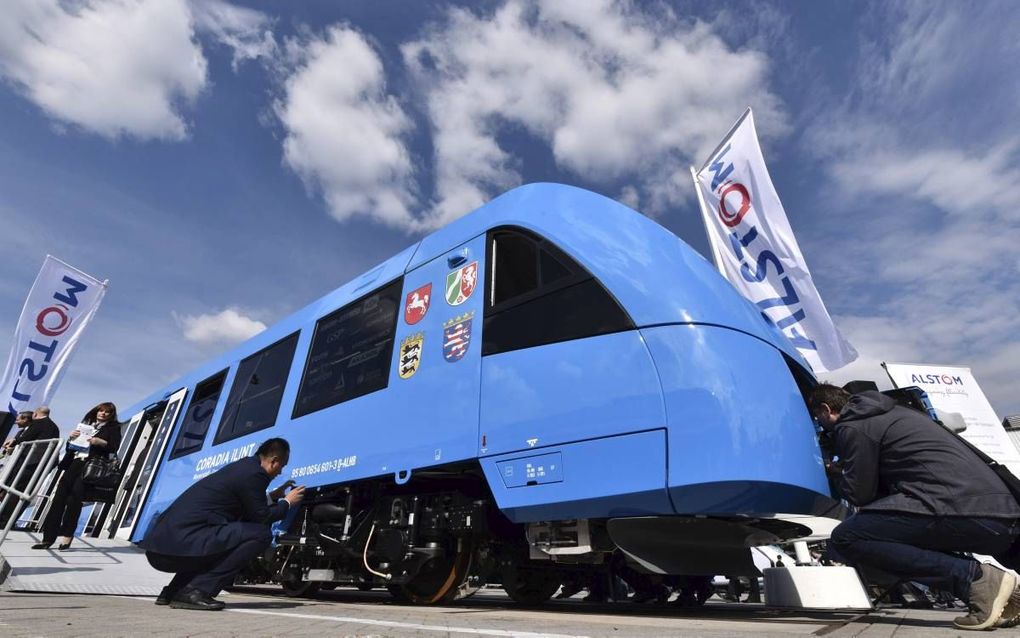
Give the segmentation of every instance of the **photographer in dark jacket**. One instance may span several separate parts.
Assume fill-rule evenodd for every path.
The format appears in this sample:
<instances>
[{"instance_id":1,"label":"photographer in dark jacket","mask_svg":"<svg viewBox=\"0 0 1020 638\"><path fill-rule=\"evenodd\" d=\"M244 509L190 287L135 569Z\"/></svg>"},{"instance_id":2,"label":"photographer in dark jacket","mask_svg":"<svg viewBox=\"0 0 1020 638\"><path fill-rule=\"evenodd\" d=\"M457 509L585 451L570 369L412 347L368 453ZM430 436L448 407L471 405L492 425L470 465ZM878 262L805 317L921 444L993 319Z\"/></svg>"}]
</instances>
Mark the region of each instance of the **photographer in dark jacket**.
<instances>
[{"instance_id":1,"label":"photographer in dark jacket","mask_svg":"<svg viewBox=\"0 0 1020 638\"><path fill-rule=\"evenodd\" d=\"M1017 579L1008 572L951 552L971 552L1005 558L1020 532L1020 506L997 475L958 438L919 411L903 406L875 390L852 395L834 385L820 384L812 392L807 403L818 423L830 434L838 461L834 469L841 495L860 509L855 515L838 526L831 535L830 545L851 563L876 568L905 579L942 582L971 607L968 615L954 619L956 628L978 630L990 628L1020 612L1020 594L1014 594Z\"/></svg>"},{"instance_id":2,"label":"photographer in dark jacket","mask_svg":"<svg viewBox=\"0 0 1020 638\"><path fill-rule=\"evenodd\" d=\"M294 487L284 497L283 492L294 484L291 480L267 495L266 490L271 481L279 475L289 460L289 444L283 438L273 438L264 442L253 457L242 458L201 479L186 490L158 519L139 545L146 550L146 557L155 569L176 574L156 600L156 604L182 609L221 610L225 605L214 598L222 589L232 584L236 574L271 544L271 523L284 518L290 507L301 503L304 487Z\"/></svg>"}]
</instances>

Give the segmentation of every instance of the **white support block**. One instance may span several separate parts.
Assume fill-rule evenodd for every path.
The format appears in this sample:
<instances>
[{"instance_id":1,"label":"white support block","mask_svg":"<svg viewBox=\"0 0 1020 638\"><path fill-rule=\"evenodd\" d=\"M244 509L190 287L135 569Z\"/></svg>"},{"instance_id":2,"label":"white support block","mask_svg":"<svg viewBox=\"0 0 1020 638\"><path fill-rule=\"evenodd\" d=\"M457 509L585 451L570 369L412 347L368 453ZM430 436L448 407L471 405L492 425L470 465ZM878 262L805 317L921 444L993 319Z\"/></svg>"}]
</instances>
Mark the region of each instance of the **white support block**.
<instances>
[{"instance_id":1,"label":"white support block","mask_svg":"<svg viewBox=\"0 0 1020 638\"><path fill-rule=\"evenodd\" d=\"M764 570L765 603L767 607L802 609L850 610L870 610L872 605L856 571L849 567L825 566L793 566L795 567L769 568Z\"/></svg>"},{"instance_id":2,"label":"white support block","mask_svg":"<svg viewBox=\"0 0 1020 638\"><path fill-rule=\"evenodd\" d=\"M796 564L799 566L807 566L813 564L807 541L800 540L793 543L796 559Z\"/></svg>"}]
</instances>

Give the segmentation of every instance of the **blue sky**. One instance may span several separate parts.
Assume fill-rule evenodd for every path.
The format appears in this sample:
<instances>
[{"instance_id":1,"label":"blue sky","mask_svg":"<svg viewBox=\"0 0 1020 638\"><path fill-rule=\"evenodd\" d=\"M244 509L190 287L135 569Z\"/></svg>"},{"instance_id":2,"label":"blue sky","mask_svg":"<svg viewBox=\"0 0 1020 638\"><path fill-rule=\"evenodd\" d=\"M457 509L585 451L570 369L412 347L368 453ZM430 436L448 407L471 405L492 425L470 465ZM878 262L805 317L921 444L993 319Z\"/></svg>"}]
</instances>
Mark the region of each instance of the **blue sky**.
<instances>
[{"instance_id":1,"label":"blue sky","mask_svg":"<svg viewBox=\"0 0 1020 638\"><path fill-rule=\"evenodd\" d=\"M1012 2L627 2L560 0L553 2L225 2L221 0L9 0L0 19L0 212L5 248L0 256L0 352L6 352L24 297L47 252L111 283L108 294L53 400L55 418L66 427L99 400L112 400L122 407L387 258L425 234L518 184L551 180L586 187L637 207L707 255L687 165L700 164L748 104L753 107L771 173L823 298L841 330L862 355L858 362L826 379L875 378L887 385L879 360L970 365L1000 416L1020 412L1020 253L1020 147L1019 4Z\"/></svg>"}]
</instances>

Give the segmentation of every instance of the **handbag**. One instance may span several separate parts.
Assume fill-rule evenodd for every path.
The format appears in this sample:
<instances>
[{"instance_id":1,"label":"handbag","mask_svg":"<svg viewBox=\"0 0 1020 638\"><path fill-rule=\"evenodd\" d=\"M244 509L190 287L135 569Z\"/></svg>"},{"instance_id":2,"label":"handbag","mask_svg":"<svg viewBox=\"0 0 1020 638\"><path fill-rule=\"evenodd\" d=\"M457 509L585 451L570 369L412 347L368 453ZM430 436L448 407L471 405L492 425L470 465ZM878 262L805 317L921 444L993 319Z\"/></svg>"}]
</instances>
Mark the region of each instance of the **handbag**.
<instances>
[{"instance_id":1,"label":"handbag","mask_svg":"<svg viewBox=\"0 0 1020 638\"><path fill-rule=\"evenodd\" d=\"M108 456L94 456L89 458L86 462L82 475L82 481L87 486L114 488L120 483L121 475L119 464L116 454L112 454Z\"/></svg>"},{"instance_id":2,"label":"handbag","mask_svg":"<svg viewBox=\"0 0 1020 638\"><path fill-rule=\"evenodd\" d=\"M109 487L90 484L85 484L83 492L83 502L114 503L116 499L117 489L114 485Z\"/></svg>"}]
</instances>

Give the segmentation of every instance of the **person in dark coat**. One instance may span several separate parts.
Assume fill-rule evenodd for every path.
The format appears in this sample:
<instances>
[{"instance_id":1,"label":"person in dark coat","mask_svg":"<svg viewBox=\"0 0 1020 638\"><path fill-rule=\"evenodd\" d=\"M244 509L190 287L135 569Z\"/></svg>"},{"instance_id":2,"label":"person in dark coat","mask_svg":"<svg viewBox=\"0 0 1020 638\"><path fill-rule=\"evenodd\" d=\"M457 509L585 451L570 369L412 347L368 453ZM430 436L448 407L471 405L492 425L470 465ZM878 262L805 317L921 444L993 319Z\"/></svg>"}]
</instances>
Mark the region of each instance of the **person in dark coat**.
<instances>
[{"instance_id":1,"label":"person in dark coat","mask_svg":"<svg viewBox=\"0 0 1020 638\"><path fill-rule=\"evenodd\" d=\"M150 563L156 570L176 574L157 599L156 604L169 604L172 608L202 610L220 610L226 605L214 598L220 591L233 583L234 578L249 562L271 545L271 524L284 518L291 507L301 503L305 487L293 487L284 497L284 491L293 485L292 480L268 494L266 490L272 480L279 476L289 460L289 444L283 438L272 438L262 444L254 456L240 459L201 479L183 492L159 518L138 545L143 548Z\"/></svg>"},{"instance_id":2,"label":"person in dark coat","mask_svg":"<svg viewBox=\"0 0 1020 638\"><path fill-rule=\"evenodd\" d=\"M23 412L18 415L16 422L21 428L15 437L11 449L19 443L60 438L59 428L49 417L50 411L48 407L40 406L33 412ZM24 457L23 467L14 467L11 471L10 477L16 477L20 471L21 475L14 487L17 491L24 491L28 486L35 471L45 453L45 449L37 447ZM19 500L12 500L4 508L0 515L0 529L4 528L11 515L17 518L20 514L24 504ZM0 491L0 500L4 496Z\"/></svg>"},{"instance_id":3,"label":"person in dark coat","mask_svg":"<svg viewBox=\"0 0 1020 638\"><path fill-rule=\"evenodd\" d=\"M13 449L22 439L25 433L25 429L31 422L33 418L33 411L22 411L16 415L14 424L17 429L14 437L5 441L0 449L0 455L8 455Z\"/></svg>"},{"instance_id":4,"label":"person in dark coat","mask_svg":"<svg viewBox=\"0 0 1020 638\"><path fill-rule=\"evenodd\" d=\"M0 450L0 457L8 457L13 455L15 448L25 436L26 430L33 418L33 411L22 411L16 415L14 424L17 429L13 437L4 442ZM4 528L11 513L17 508L21 512L17 500L11 500L0 512L0 529ZM14 480L21 468L13 466L7 478ZM5 499L6 492L0 488L0 503ZM14 486L20 490L24 488L25 479ZM0 475L4 470L4 466L0 466ZM7 463L12 462L8 458Z\"/></svg>"},{"instance_id":5,"label":"person in dark coat","mask_svg":"<svg viewBox=\"0 0 1020 638\"><path fill-rule=\"evenodd\" d=\"M70 448L58 464L62 474L52 498L49 510L42 526L43 541L32 546L33 549L49 549L58 537L62 537L58 549L66 551L77 528L82 509L85 487L82 477L87 460L94 457L106 457L117 452L122 438L121 425L117 420L116 405L104 401L87 412L81 423L95 427L96 431L87 441L89 445L87 451L80 451ZM79 435L79 429L70 432L69 439L76 440Z\"/></svg>"},{"instance_id":6,"label":"person in dark coat","mask_svg":"<svg viewBox=\"0 0 1020 638\"><path fill-rule=\"evenodd\" d=\"M991 555L1010 567L1017 567L1010 550L1020 533L1020 506L1001 479L956 435L931 420L925 413L904 406L875 390L852 395L834 385L820 384L809 395L808 404L817 422L830 434L838 461L834 469L841 496L859 508L856 514L833 529L829 545L852 564L875 568L908 580L946 583L959 599L969 603L970 613L953 621L957 629L986 629L1020 612L1020 592L1016 592L1016 579L1011 573L953 552L968 552Z\"/></svg>"}]
</instances>

